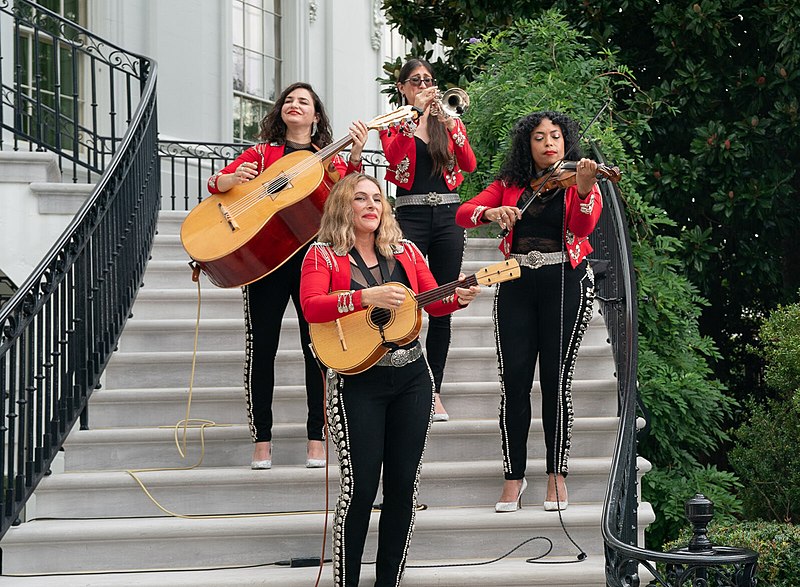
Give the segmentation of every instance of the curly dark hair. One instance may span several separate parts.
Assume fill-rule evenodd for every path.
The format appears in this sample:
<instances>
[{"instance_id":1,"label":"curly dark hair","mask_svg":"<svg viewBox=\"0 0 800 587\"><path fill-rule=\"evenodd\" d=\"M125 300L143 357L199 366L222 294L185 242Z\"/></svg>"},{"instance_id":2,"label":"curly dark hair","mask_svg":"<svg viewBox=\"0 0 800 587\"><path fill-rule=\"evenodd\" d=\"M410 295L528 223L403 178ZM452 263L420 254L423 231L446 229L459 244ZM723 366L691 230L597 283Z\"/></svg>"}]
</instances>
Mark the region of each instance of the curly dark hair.
<instances>
[{"instance_id":1,"label":"curly dark hair","mask_svg":"<svg viewBox=\"0 0 800 587\"><path fill-rule=\"evenodd\" d=\"M315 112L318 116L317 131L312 137L312 143L319 147L324 147L333 142L330 123L321 100L310 84L303 82L296 82L285 88L276 101L272 109L260 122L260 132L257 139L266 142L284 143L287 129L286 125L281 116L281 110L289 94L297 89L306 89L312 97Z\"/></svg>"},{"instance_id":2,"label":"curly dark hair","mask_svg":"<svg viewBox=\"0 0 800 587\"><path fill-rule=\"evenodd\" d=\"M549 119L553 123L561 128L565 148L570 150L564 154L564 159L570 161L578 161L581 157L580 146L576 140L579 135L578 124L565 114L553 111L538 111L522 117L515 125L511 132L512 143L510 149L507 153L503 164L496 178L504 181L509 184L519 186L527 186L535 175L535 169L530 146L531 134L536 127L545 119Z\"/></svg>"}]
</instances>

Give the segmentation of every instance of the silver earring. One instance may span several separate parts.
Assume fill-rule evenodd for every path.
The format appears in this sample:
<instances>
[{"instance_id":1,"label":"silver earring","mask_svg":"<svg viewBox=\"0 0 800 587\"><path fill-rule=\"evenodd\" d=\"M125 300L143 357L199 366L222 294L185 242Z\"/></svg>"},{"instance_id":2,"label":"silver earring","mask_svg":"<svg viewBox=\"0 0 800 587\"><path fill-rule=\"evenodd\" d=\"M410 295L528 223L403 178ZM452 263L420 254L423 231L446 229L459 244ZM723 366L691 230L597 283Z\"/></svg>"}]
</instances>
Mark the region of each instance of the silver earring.
<instances>
[{"instance_id":1,"label":"silver earring","mask_svg":"<svg viewBox=\"0 0 800 587\"><path fill-rule=\"evenodd\" d=\"M318 131L318 126L316 121L314 121L312 125L312 130L311 135L312 137L316 135Z\"/></svg>"}]
</instances>

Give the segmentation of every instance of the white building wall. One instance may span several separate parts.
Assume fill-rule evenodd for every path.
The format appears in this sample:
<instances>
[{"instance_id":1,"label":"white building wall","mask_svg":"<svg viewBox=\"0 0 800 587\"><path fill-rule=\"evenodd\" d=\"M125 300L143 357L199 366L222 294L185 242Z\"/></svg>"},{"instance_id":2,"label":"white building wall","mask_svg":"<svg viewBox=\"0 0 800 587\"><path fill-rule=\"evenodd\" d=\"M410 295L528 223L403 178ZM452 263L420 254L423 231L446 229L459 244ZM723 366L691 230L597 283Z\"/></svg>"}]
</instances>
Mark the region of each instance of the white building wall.
<instances>
[{"instance_id":1,"label":"white building wall","mask_svg":"<svg viewBox=\"0 0 800 587\"><path fill-rule=\"evenodd\" d=\"M231 3L227 0L87 0L87 29L128 50L150 56L158 62L158 93L159 127L162 138L174 140L228 142L232 135L232 91ZM379 0L283 0L283 86L299 80L309 82L322 98L332 123L335 139L343 137L354 119L368 121L387 110L389 104L375 79L382 75L383 60L396 57L388 52L402 46L384 23ZM377 133L371 133L369 148L378 148Z\"/></svg>"},{"instance_id":2,"label":"white building wall","mask_svg":"<svg viewBox=\"0 0 800 587\"><path fill-rule=\"evenodd\" d=\"M158 109L160 136L163 140L184 140L192 142L230 142L232 138L232 11L230 0L86 0L86 28L107 41L127 50L154 58L158 64ZM334 139L344 138L352 121L358 118L366 122L391 109L376 78L382 77L382 63L406 52L404 43L386 27L380 8L381 0L283 0L283 85L298 81L308 81L317 90L325 105L333 127ZM69 215L41 212L41 200L23 186L3 182L2 192L6 218L16 220L0 226L0 267L19 285L58 237L69 220ZM11 59L2 61L3 79L11 79ZM378 132L371 132L367 148L379 149ZM12 55L9 45L10 34L2 34L3 55ZM12 115L11 107L4 107L4 115ZM26 227L24 236L18 232L19 227Z\"/></svg>"}]
</instances>

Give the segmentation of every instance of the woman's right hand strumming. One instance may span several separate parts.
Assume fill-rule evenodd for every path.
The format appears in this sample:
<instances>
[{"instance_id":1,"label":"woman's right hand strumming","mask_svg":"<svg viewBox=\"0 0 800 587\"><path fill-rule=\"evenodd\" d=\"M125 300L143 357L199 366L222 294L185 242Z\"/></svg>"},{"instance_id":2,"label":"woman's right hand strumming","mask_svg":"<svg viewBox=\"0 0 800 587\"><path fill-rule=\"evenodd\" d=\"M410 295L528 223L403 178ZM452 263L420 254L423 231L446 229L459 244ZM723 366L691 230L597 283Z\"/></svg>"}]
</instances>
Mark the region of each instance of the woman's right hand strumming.
<instances>
[{"instance_id":1,"label":"woman's right hand strumming","mask_svg":"<svg viewBox=\"0 0 800 587\"><path fill-rule=\"evenodd\" d=\"M387 309L392 309L401 306L406 297L407 293L405 289L401 287L390 285L380 285L371 287L363 290L361 300L362 306L374 306Z\"/></svg>"},{"instance_id":2,"label":"woman's right hand strumming","mask_svg":"<svg viewBox=\"0 0 800 587\"><path fill-rule=\"evenodd\" d=\"M233 173L222 175L217 180L217 186L220 192L225 192L238 185L243 184L253 179L258 175L257 164L254 162L243 162L237 167Z\"/></svg>"}]
</instances>

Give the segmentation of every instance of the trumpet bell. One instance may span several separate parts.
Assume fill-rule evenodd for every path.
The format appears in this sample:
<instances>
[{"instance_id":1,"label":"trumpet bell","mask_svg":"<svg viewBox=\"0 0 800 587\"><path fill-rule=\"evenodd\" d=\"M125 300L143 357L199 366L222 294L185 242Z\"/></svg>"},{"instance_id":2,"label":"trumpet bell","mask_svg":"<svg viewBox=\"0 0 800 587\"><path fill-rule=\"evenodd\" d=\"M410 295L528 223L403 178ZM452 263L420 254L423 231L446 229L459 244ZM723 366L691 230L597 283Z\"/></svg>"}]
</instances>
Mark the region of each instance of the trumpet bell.
<instances>
[{"instance_id":1,"label":"trumpet bell","mask_svg":"<svg viewBox=\"0 0 800 587\"><path fill-rule=\"evenodd\" d=\"M461 88L454 87L444 92L441 99L441 108L444 113L451 117L458 118L464 114L470 105L470 99L467 93Z\"/></svg>"}]
</instances>

